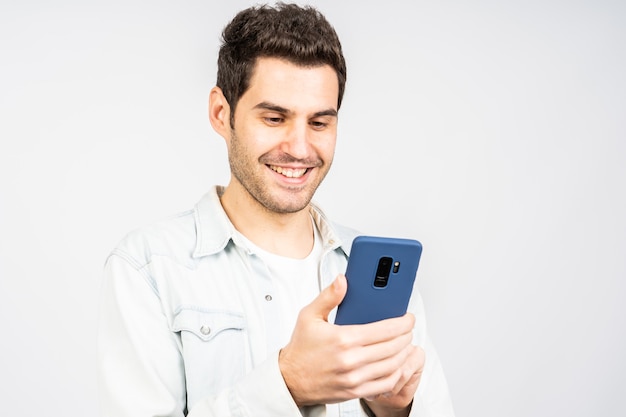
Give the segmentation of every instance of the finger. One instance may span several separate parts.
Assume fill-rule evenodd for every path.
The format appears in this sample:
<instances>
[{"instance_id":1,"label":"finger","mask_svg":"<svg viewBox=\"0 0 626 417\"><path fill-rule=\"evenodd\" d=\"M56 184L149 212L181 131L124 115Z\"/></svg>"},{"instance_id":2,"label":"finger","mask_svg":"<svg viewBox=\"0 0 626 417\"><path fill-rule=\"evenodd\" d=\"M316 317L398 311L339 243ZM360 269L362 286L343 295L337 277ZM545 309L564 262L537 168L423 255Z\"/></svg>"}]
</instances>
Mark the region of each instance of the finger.
<instances>
[{"instance_id":1,"label":"finger","mask_svg":"<svg viewBox=\"0 0 626 417\"><path fill-rule=\"evenodd\" d=\"M347 289L347 282L344 275L339 274L333 283L320 292L320 294L308 305L303 308L302 314L320 318L326 321L328 320L328 316L331 310L338 306L345 296Z\"/></svg>"},{"instance_id":2,"label":"finger","mask_svg":"<svg viewBox=\"0 0 626 417\"><path fill-rule=\"evenodd\" d=\"M408 345L394 354L375 361L371 360L353 368L349 373L348 378L353 381L357 381L361 383L389 378L390 376L395 375L395 379L389 382L390 385L386 387L386 391L380 392L392 391L395 387L398 380L403 377L405 371L412 373L415 371L414 366L415 359L410 359L413 349L413 345Z\"/></svg>"},{"instance_id":3,"label":"finger","mask_svg":"<svg viewBox=\"0 0 626 417\"><path fill-rule=\"evenodd\" d=\"M350 371L361 368L362 369L368 365L377 363L395 357L411 346L412 338L412 333L406 333L395 338L366 346L358 346L353 350L343 345L343 350L345 354L342 359L345 371Z\"/></svg>"},{"instance_id":4,"label":"finger","mask_svg":"<svg viewBox=\"0 0 626 417\"><path fill-rule=\"evenodd\" d=\"M389 394L395 395L407 387L419 383L425 362L425 354L422 348L418 346L412 346L411 352L407 358L403 366L401 375L394 388Z\"/></svg>"},{"instance_id":5,"label":"finger","mask_svg":"<svg viewBox=\"0 0 626 417\"><path fill-rule=\"evenodd\" d=\"M355 390L358 397L367 399L371 401L376 399L381 396L391 392L396 385L401 373L400 369L397 369L390 374L380 378L366 381L360 384Z\"/></svg>"},{"instance_id":6,"label":"finger","mask_svg":"<svg viewBox=\"0 0 626 417\"><path fill-rule=\"evenodd\" d=\"M412 332L415 323L415 319L413 315L409 313L403 316L395 318L387 319L372 323L357 325L343 325L346 331L353 335L361 346L366 346L383 342L394 339L402 335L408 334Z\"/></svg>"}]
</instances>

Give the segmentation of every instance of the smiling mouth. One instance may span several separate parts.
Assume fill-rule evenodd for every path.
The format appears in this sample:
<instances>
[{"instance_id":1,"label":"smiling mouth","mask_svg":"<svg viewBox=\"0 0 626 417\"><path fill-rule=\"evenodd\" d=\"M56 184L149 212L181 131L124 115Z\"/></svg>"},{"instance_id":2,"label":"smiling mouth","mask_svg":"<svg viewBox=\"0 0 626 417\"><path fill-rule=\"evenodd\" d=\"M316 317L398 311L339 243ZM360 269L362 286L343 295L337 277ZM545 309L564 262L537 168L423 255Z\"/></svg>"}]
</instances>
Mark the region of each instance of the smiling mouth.
<instances>
[{"instance_id":1,"label":"smiling mouth","mask_svg":"<svg viewBox=\"0 0 626 417\"><path fill-rule=\"evenodd\" d=\"M291 178L299 178L303 176L308 170L308 168L300 168L296 169L292 168L286 168L272 165L268 165L269 168L275 172L276 172L286 177Z\"/></svg>"}]
</instances>

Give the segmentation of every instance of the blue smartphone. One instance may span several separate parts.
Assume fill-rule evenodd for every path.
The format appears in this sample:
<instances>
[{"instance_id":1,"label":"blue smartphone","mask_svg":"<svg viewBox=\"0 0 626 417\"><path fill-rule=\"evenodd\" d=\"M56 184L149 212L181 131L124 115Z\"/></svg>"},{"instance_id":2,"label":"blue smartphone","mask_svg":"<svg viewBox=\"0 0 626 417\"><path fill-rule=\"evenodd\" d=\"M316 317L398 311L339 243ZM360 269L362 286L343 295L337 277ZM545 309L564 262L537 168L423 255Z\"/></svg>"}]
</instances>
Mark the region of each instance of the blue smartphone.
<instances>
[{"instance_id":1,"label":"blue smartphone","mask_svg":"<svg viewBox=\"0 0 626 417\"><path fill-rule=\"evenodd\" d=\"M346 296L338 307L336 316L335 324L363 324L404 315L407 310L422 251L422 245L418 240L368 236L358 236L353 242L346 271L348 286Z\"/></svg>"}]
</instances>

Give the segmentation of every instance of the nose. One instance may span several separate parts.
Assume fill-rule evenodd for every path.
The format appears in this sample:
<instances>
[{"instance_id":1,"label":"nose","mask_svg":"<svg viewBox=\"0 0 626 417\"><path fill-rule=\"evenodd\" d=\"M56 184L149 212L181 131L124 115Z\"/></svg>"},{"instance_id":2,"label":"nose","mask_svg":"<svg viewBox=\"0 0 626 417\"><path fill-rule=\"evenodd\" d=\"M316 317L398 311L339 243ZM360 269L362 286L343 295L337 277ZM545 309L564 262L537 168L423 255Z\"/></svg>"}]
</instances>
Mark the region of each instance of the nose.
<instances>
[{"instance_id":1,"label":"nose","mask_svg":"<svg viewBox=\"0 0 626 417\"><path fill-rule=\"evenodd\" d=\"M285 139L281 145L281 151L286 153L297 159L306 159L310 153L310 130L307 121L299 121L292 123L286 133Z\"/></svg>"}]
</instances>

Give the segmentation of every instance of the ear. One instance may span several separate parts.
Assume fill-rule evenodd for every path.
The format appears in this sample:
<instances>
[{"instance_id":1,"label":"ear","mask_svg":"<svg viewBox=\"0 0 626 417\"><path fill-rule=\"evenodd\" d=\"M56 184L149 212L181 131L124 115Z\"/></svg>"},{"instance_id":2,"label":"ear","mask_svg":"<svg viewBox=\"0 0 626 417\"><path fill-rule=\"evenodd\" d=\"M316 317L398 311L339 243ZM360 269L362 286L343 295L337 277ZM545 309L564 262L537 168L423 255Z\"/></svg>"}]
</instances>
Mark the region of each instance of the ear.
<instances>
[{"instance_id":1,"label":"ear","mask_svg":"<svg viewBox=\"0 0 626 417\"><path fill-rule=\"evenodd\" d=\"M227 140L230 136L231 129L230 120L230 106L223 93L219 87L213 87L210 92L209 99L209 120L214 130Z\"/></svg>"}]
</instances>

